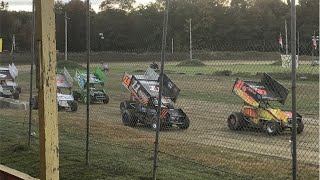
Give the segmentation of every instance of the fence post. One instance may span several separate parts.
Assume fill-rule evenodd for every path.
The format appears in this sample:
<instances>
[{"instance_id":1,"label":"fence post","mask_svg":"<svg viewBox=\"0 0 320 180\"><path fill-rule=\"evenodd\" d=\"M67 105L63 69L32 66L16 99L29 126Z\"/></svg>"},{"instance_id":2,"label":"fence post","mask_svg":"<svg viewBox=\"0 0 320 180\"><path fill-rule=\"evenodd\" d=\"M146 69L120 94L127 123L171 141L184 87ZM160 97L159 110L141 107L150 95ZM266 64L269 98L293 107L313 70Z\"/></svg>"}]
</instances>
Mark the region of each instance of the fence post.
<instances>
[{"instance_id":1,"label":"fence post","mask_svg":"<svg viewBox=\"0 0 320 180\"><path fill-rule=\"evenodd\" d=\"M296 100L296 51L296 4L295 0L292 0L291 3L291 47L292 67L292 179L295 180L297 179L297 148L296 150L297 140L296 138L297 134L297 119Z\"/></svg>"},{"instance_id":2,"label":"fence post","mask_svg":"<svg viewBox=\"0 0 320 180\"><path fill-rule=\"evenodd\" d=\"M157 112L157 124L156 131L155 146L154 153L153 172L153 179L156 180L157 161L158 155L159 144L159 140L160 120L160 115L162 100L161 102L162 97L163 85L163 77L164 67L164 63L166 56L166 42L167 32L168 20L169 4L169 0L166 0L166 7L164 13L163 30L162 41L161 60L160 74L159 91L158 103Z\"/></svg>"},{"instance_id":3,"label":"fence post","mask_svg":"<svg viewBox=\"0 0 320 180\"><path fill-rule=\"evenodd\" d=\"M31 143L31 130L32 110L32 101L33 91L32 93L33 87L33 73L35 58L35 0L33 0L32 3L32 25L32 32L31 49L32 57L30 71L30 88L29 105L29 116L28 139L28 144L30 147Z\"/></svg>"},{"instance_id":4,"label":"fence post","mask_svg":"<svg viewBox=\"0 0 320 180\"><path fill-rule=\"evenodd\" d=\"M87 63L87 90L86 94L87 98L86 107L87 107L86 112L87 113L86 120L86 163L88 166L89 162L89 142L90 124L90 102L90 84L89 86L90 80L90 47L91 49L90 43L91 39L90 41L90 0L86 0L86 11L87 15L86 24L86 33L87 43L86 41L87 51L86 55Z\"/></svg>"},{"instance_id":5,"label":"fence post","mask_svg":"<svg viewBox=\"0 0 320 180\"><path fill-rule=\"evenodd\" d=\"M38 45L38 49L39 55L37 61L37 84L39 99L39 132L40 154L40 180L59 179L59 148L58 125L58 117L56 93L56 50L55 27L54 0L37 0L35 5L36 9L36 37Z\"/></svg>"}]
</instances>

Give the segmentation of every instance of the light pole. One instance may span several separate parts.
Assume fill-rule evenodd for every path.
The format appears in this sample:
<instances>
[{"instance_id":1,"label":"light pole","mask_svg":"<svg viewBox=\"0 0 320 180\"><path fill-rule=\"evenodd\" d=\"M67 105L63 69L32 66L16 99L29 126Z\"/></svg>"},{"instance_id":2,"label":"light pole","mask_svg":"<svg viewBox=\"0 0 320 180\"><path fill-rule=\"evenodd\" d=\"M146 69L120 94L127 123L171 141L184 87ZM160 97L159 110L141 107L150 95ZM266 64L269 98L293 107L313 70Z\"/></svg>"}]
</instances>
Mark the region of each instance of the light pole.
<instances>
[{"instance_id":1,"label":"light pole","mask_svg":"<svg viewBox=\"0 0 320 180\"><path fill-rule=\"evenodd\" d=\"M190 38L189 36L190 40L190 46L189 44L190 48L190 59L191 61L193 57L192 56L192 20L190 17L189 22L189 34Z\"/></svg>"},{"instance_id":2,"label":"light pole","mask_svg":"<svg viewBox=\"0 0 320 180\"><path fill-rule=\"evenodd\" d=\"M174 38L172 38L171 45L171 49L172 47L171 52L173 55L174 51Z\"/></svg>"},{"instance_id":3,"label":"light pole","mask_svg":"<svg viewBox=\"0 0 320 180\"><path fill-rule=\"evenodd\" d=\"M101 31L99 34L100 41L101 39L100 44L100 50L101 52L103 48L102 47L102 43L104 39L105 38L103 33Z\"/></svg>"},{"instance_id":4,"label":"light pole","mask_svg":"<svg viewBox=\"0 0 320 180\"><path fill-rule=\"evenodd\" d=\"M67 57L68 47L68 19L71 19L69 18L68 18L67 13L65 10L65 17L64 15L65 23L65 61L67 61Z\"/></svg>"}]
</instances>

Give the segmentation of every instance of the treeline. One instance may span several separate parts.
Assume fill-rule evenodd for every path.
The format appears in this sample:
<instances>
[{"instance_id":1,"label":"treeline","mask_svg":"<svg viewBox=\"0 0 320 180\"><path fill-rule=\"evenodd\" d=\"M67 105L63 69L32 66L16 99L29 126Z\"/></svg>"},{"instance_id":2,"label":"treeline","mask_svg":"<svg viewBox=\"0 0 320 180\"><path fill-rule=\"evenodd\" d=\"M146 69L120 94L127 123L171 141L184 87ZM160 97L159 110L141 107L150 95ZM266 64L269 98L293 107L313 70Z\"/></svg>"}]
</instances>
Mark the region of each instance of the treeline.
<instances>
[{"instance_id":1,"label":"treeline","mask_svg":"<svg viewBox=\"0 0 320 180\"><path fill-rule=\"evenodd\" d=\"M229 50L253 50L257 46L264 51L274 51L278 44L278 39L280 32L284 41L285 36L284 23L286 19L288 23L288 36L290 39L290 0L285 1L279 0L171 0L169 12L168 48L171 48L171 40L173 39L175 51L186 51L189 47L189 20L192 19L192 28L193 46L197 49L205 49L205 48ZM93 51L137 51L146 52L159 51L161 46L162 27L164 4L164 0L158 0L154 3L133 7L134 0L109 0L102 2L100 7L101 11L97 13L92 10L91 15L91 39ZM68 51L77 52L85 51L86 45L86 17L85 2L78 0L71 0L69 3L57 2L55 6L56 18L56 27L57 49L64 52L65 32L65 12L67 13L68 19ZM31 12L21 12L7 11L7 7L11 4L0 3L0 35L3 39L5 49L11 50L12 37L15 33L16 45L17 49L21 51L30 50L31 42L32 22L32 16ZM318 31L319 23L319 0L299 0L297 7L297 31L299 31L301 42L311 43L311 37L316 29ZM222 48L221 44L226 44Z\"/></svg>"}]
</instances>

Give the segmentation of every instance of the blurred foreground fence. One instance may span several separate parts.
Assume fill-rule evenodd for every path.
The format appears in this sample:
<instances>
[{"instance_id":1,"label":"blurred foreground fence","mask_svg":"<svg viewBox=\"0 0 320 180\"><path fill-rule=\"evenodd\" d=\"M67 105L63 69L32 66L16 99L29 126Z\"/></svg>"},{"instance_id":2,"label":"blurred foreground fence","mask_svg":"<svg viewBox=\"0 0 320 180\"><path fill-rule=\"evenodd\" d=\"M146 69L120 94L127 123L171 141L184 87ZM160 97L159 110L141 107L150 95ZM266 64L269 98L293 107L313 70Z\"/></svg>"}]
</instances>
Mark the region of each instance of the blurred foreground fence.
<instances>
[{"instance_id":1,"label":"blurred foreground fence","mask_svg":"<svg viewBox=\"0 0 320 180\"><path fill-rule=\"evenodd\" d=\"M191 61L187 43L182 47L173 48L169 37L164 72L180 90L177 102L166 106L169 109L181 109L191 122L187 127L177 123L162 124L159 143L158 179L290 179L292 175L292 160L290 114L292 101L291 94L291 70L289 57L281 58L285 53L285 47L279 47L278 42L258 41L245 41L221 42L214 45L198 45L194 41ZM132 93L122 85L122 80L125 72L130 75L143 75L149 66L154 63L160 64L160 41L144 42L140 39L142 45L152 45L152 48L144 47L111 49L111 45L102 44L99 32L102 24L94 25L92 46L90 70L100 67L102 62L109 66L105 72L106 80L103 86L95 86L100 90L104 89L109 98L109 103L98 102L90 104L90 158L89 165L85 165L86 124L86 105L83 98L79 100L76 113L61 109L59 113L60 169L61 179L151 179L152 173L155 133L152 121L144 121L151 106L137 101L132 102ZM298 179L319 179L319 48L313 46L311 40L299 41L297 77L297 110L301 118L297 140ZM36 110L33 111L32 128L32 147L26 146L28 133L28 112L23 110L0 109L0 126L1 144L0 151L1 163L37 177L39 173L38 115ZM1 68L12 62L16 64L19 72L17 81L22 88L19 100L28 101L29 91L31 54L25 51L1 54ZM63 45L61 33L58 37L58 63L57 72L61 72L65 67L73 78L77 70L82 71L86 69L86 52L68 52L68 61L64 61ZM250 99L246 102L232 91L237 79L246 81L253 91L260 93L267 84L267 96L263 92L257 107ZM264 76L265 72L285 87L288 92L268 80L264 83L258 83ZM57 32L61 31L65 21L59 13L57 23ZM76 14L72 14L69 28L71 33L77 30L71 23ZM71 48L78 49L72 41L76 38L72 34L69 38ZM81 92L81 88L74 81L72 90ZM126 121L130 115L133 120L134 126ZM72 10L71 6L60 5L63 9ZM161 18L153 26L161 27ZM106 12L101 12L96 18L111 18L101 16ZM113 37L107 32L103 32L103 36ZM124 107L120 107L122 102L130 102ZM154 33L154 28L145 30ZM83 4L78 1L80 10ZM94 5L102 3L98 0ZM36 89L32 89L33 93L37 93ZM170 117L170 113L162 119ZM273 99L278 99L281 103Z\"/></svg>"}]
</instances>

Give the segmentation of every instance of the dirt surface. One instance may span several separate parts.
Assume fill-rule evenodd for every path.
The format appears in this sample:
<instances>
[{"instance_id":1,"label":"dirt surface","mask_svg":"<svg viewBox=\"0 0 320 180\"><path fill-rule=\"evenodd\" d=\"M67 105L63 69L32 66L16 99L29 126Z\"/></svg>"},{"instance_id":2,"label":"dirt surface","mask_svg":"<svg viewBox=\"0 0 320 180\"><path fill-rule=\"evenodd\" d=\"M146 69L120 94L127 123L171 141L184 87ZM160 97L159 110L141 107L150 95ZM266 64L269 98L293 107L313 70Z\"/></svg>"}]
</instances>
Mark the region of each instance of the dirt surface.
<instances>
[{"instance_id":1,"label":"dirt surface","mask_svg":"<svg viewBox=\"0 0 320 180\"><path fill-rule=\"evenodd\" d=\"M183 109L190 119L190 127L186 130L182 130L176 127L169 128L160 133L160 150L164 152L177 153L184 153L184 156L189 156L193 159L199 159L203 158L210 159L210 153L205 154L208 157L200 157L202 153L192 151L197 150L213 149L220 147L232 150L245 156L254 156L256 159L261 157L291 160L291 133L288 131L276 136L270 136L265 133L258 130L247 129L240 131L232 131L228 128L226 119L231 112L237 112L241 107L232 92L230 87L234 81L231 77L214 77L198 76L194 78L189 78L182 75L174 75L172 79L176 82L182 91L192 91L197 92L192 96L182 94L179 98L177 105ZM104 139L107 141L111 140L116 143L128 143L129 146L144 146L151 150L153 149L153 145L155 132L145 126L141 126L133 128L123 126L119 109L119 103L129 98L129 94L125 88L122 88L120 82L123 72L119 71L108 74L107 92L110 97L110 101L108 105L100 104L95 104L91 106L90 110L92 138L100 141ZM302 164L319 165L319 117L316 111L313 116L308 113L300 112L304 118L305 128L304 132L298 136L298 162ZM75 131L80 134L85 132L85 118L86 108L84 104L79 103L79 107L78 112L59 112L59 117L60 125L68 131ZM27 81L21 82L22 87L21 99L28 100L29 85ZM235 104L226 101L229 99L219 100L224 93L231 98L235 98ZM19 66L21 74L28 74L28 66ZM212 92L212 97L198 97L196 93L209 93ZM180 144L179 151L175 152L173 148L176 144ZM13 110L1 111L1 114L14 113ZM21 117L27 112L19 112ZM34 116L36 120L37 112L34 110ZM134 67L139 68L144 65L138 65ZM189 149L194 146L196 149Z\"/></svg>"}]
</instances>

